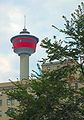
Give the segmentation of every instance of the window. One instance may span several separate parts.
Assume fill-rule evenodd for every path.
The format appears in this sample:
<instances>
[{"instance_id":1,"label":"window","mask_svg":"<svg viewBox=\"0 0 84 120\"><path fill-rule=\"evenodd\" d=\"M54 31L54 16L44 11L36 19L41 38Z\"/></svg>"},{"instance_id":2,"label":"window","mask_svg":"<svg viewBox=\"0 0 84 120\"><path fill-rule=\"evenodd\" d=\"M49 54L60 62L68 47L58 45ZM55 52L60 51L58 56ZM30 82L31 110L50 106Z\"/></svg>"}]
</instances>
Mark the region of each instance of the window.
<instances>
[{"instance_id":1,"label":"window","mask_svg":"<svg viewBox=\"0 0 84 120\"><path fill-rule=\"evenodd\" d=\"M0 111L0 118L2 115L2 111Z\"/></svg>"},{"instance_id":2,"label":"window","mask_svg":"<svg viewBox=\"0 0 84 120\"><path fill-rule=\"evenodd\" d=\"M7 99L7 105L10 106L14 105L15 101L16 100L9 98L11 99Z\"/></svg>"},{"instance_id":3,"label":"window","mask_svg":"<svg viewBox=\"0 0 84 120\"><path fill-rule=\"evenodd\" d=\"M0 96L2 96L2 92L0 90Z\"/></svg>"},{"instance_id":4,"label":"window","mask_svg":"<svg viewBox=\"0 0 84 120\"><path fill-rule=\"evenodd\" d=\"M0 106L2 106L2 100L0 100Z\"/></svg>"}]
</instances>

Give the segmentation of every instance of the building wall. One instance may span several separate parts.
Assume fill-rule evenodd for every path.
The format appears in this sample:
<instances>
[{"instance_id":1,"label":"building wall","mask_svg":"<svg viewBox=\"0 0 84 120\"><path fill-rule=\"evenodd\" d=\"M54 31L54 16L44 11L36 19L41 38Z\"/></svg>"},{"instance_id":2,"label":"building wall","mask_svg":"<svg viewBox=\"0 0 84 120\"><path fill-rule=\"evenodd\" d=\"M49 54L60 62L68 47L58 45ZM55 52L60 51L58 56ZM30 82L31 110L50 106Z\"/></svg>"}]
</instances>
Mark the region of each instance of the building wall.
<instances>
[{"instance_id":1,"label":"building wall","mask_svg":"<svg viewBox=\"0 0 84 120\"><path fill-rule=\"evenodd\" d=\"M10 98L7 98L9 97L5 94L4 93L3 91L6 89L14 89L14 85L12 83L9 82L5 83L0 83L0 120L9 120L8 116L5 114L5 113L9 107L11 110L11 107L15 107L19 104L18 103L17 101Z\"/></svg>"},{"instance_id":2,"label":"building wall","mask_svg":"<svg viewBox=\"0 0 84 120\"><path fill-rule=\"evenodd\" d=\"M70 60L68 61L62 62L56 61L58 62L53 62L42 64L42 70L47 71L48 70L53 71L51 70L55 70L67 65L67 64L72 65L70 64L74 64L74 61Z\"/></svg>"},{"instance_id":3,"label":"building wall","mask_svg":"<svg viewBox=\"0 0 84 120\"><path fill-rule=\"evenodd\" d=\"M56 61L58 62L54 62L42 64L42 70L47 72L48 71L56 70L62 68L63 66L72 65L77 65L78 63L72 60L68 60L70 61L66 61L59 63L61 62ZM68 77L64 79L68 80L72 85L78 84L78 87L80 87L84 86L84 82L82 81L79 82L79 81L80 78L81 74L80 70L81 72L80 68L81 67L77 68L77 69L76 73L73 73L68 76L66 76Z\"/></svg>"},{"instance_id":4,"label":"building wall","mask_svg":"<svg viewBox=\"0 0 84 120\"><path fill-rule=\"evenodd\" d=\"M49 63L42 64L42 70L46 71L51 70L49 71L54 70L55 70L62 66L59 62L54 62L52 63L53 62Z\"/></svg>"}]
</instances>

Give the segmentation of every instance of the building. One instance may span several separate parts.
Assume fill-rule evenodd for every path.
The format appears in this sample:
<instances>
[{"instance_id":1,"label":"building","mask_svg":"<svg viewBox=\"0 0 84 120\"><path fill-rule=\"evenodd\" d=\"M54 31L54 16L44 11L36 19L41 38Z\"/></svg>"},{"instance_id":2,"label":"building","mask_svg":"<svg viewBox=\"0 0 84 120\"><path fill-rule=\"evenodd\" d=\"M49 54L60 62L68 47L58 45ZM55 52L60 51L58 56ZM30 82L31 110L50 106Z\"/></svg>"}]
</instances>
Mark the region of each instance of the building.
<instances>
[{"instance_id":1,"label":"building","mask_svg":"<svg viewBox=\"0 0 84 120\"><path fill-rule=\"evenodd\" d=\"M47 71L45 72L50 71L60 69L61 67L69 65L77 65L78 63L76 61L72 60L67 60L63 62L55 61L57 62L52 62L48 63L50 62L42 64L42 70ZM83 87L84 85L84 81L80 81L79 83L80 76L81 74L80 70L81 71L80 67L78 67L76 72L71 74L66 78L64 78L70 82L68 83L71 83L73 87L73 85L77 85L77 87ZM79 65L78 64L78 66L79 66Z\"/></svg>"},{"instance_id":2,"label":"building","mask_svg":"<svg viewBox=\"0 0 84 120\"><path fill-rule=\"evenodd\" d=\"M6 112L9 107L11 111L12 106L13 107L15 107L19 104L18 103L16 100L9 98L5 93L4 95L4 90L7 89L14 89L15 88L13 84L10 82L8 82L4 83L0 83L0 120L9 120L8 116L4 113Z\"/></svg>"},{"instance_id":3,"label":"building","mask_svg":"<svg viewBox=\"0 0 84 120\"><path fill-rule=\"evenodd\" d=\"M55 70L67 65L71 65L76 64L76 62L72 60L66 60L62 62L58 61L54 62L47 62L43 64L42 65L42 70L46 71L50 70L52 70L50 71Z\"/></svg>"}]
</instances>

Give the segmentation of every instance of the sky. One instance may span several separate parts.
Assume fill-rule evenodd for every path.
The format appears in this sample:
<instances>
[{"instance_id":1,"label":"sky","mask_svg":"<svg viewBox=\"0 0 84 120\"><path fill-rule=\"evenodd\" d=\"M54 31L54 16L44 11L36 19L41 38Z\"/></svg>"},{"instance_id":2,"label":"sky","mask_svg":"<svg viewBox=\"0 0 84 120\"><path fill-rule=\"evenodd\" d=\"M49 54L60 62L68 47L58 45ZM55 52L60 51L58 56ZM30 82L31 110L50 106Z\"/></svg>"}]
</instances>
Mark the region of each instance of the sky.
<instances>
[{"instance_id":1,"label":"sky","mask_svg":"<svg viewBox=\"0 0 84 120\"><path fill-rule=\"evenodd\" d=\"M12 45L10 41L11 37L12 37L19 34L19 32L21 32L24 26L24 15L26 15L26 27L28 31L29 31L31 35L34 35L39 38L39 42L37 46L36 52L30 56L30 60L29 64L30 76L33 70L37 71L37 64L39 60L46 57L46 54L44 49L40 47L40 44L43 38L47 37L51 39L52 39L55 34L59 39L64 37L63 36L63 35L59 33L58 32L56 29L52 28L52 24L60 28L64 28L63 27L64 22L62 16L64 15L68 18L70 18L71 13L73 13L76 8L77 10L77 6L83 2L83 0L0 0L0 82L8 82L9 80L10 79L14 81L18 78L19 80L20 68L20 60L18 55L13 52Z\"/></svg>"}]
</instances>

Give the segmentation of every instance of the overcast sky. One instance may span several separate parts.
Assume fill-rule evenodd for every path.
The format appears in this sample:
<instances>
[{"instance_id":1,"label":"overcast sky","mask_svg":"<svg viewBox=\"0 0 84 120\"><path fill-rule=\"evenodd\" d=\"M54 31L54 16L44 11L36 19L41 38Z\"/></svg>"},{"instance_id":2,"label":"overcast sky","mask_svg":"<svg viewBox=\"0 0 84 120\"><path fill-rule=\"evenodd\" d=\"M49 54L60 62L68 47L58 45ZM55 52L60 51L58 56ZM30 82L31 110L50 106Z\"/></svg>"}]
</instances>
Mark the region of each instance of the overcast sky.
<instances>
[{"instance_id":1,"label":"overcast sky","mask_svg":"<svg viewBox=\"0 0 84 120\"><path fill-rule=\"evenodd\" d=\"M53 35L59 36L57 37L60 38L63 36L61 34L57 34L59 33L53 28L50 26L53 24L58 27L62 28L63 26L63 21L62 16L64 15L68 18L70 18L70 15L77 7L83 0L0 0L0 82L5 82L9 80L9 79L16 80L17 77L19 80L19 56L13 52L12 47L12 45L9 39L15 35L18 35L21 30L23 29L24 25L24 15L26 15L26 26L28 30L33 35L34 35L39 38L39 43L37 46L36 54L35 52L30 58L30 75L32 70L32 69L37 70L37 66L36 65L39 59L40 61L41 59L41 58L45 57L45 52L40 46L41 40L46 37L53 38Z\"/></svg>"}]
</instances>

